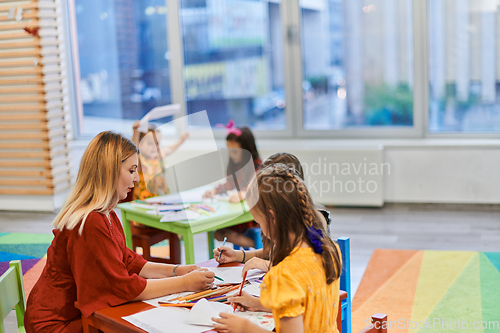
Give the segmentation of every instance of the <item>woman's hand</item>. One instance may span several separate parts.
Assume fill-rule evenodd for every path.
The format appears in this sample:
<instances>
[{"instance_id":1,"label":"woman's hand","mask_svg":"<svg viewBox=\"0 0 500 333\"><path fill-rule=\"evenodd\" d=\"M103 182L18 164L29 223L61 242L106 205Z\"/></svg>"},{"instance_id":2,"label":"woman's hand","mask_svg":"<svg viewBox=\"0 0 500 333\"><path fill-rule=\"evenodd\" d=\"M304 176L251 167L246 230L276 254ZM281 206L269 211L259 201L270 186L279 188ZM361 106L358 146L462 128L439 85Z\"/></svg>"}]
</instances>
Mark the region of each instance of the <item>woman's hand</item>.
<instances>
[{"instance_id":1,"label":"woman's hand","mask_svg":"<svg viewBox=\"0 0 500 333\"><path fill-rule=\"evenodd\" d=\"M232 248L227 246L222 246L213 250L215 260L220 264L228 263L233 262L239 261L238 259L238 255L240 251L236 251ZM222 254L220 255L221 252L222 250ZM219 254L220 258L219 260Z\"/></svg>"},{"instance_id":2,"label":"woman's hand","mask_svg":"<svg viewBox=\"0 0 500 333\"><path fill-rule=\"evenodd\" d=\"M204 199L208 198L212 198L215 194L215 189L210 190L206 191L204 195L203 196Z\"/></svg>"},{"instance_id":3,"label":"woman's hand","mask_svg":"<svg viewBox=\"0 0 500 333\"><path fill-rule=\"evenodd\" d=\"M204 269L197 269L199 270L194 270L181 277L184 279L184 286L186 291L196 291L205 290L211 288L214 280L215 273Z\"/></svg>"},{"instance_id":4,"label":"woman's hand","mask_svg":"<svg viewBox=\"0 0 500 333\"><path fill-rule=\"evenodd\" d=\"M251 323L250 321L246 319L230 313L222 312L218 315L222 318L211 318L215 322L214 327L218 332L225 333L234 333L257 332L261 332L262 329L255 324Z\"/></svg>"},{"instance_id":5,"label":"woman's hand","mask_svg":"<svg viewBox=\"0 0 500 333\"><path fill-rule=\"evenodd\" d=\"M269 312L269 310L263 307L261 303L260 304L260 299L254 296L249 294L246 292L242 292L242 295L240 296L229 297L228 300L229 302L238 304L237 305L237 309L240 311L255 311L253 312L262 311Z\"/></svg>"},{"instance_id":6,"label":"woman's hand","mask_svg":"<svg viewBox=\"0 0 500 333\"><path fill-rule=\"evenodd\" d=\"M252 258L246 262L242 270L242 275L246 272L251 269L258 269L262 271L267 272L269 271L270 262L267 260L262 259L257 257Z\"/></svg>"},{"instance_id":7,"label":"woman's hand","mask_svg":"<svg viewBox=\"0 0 500 333\"><path fill-rule=\"evenodd\" d=\"M179 276L185 275L193 271L201 269L198 266L194 265L184 265L182 266L178 266L176 270L176 275Z\"/></svg>"}]
</instances>

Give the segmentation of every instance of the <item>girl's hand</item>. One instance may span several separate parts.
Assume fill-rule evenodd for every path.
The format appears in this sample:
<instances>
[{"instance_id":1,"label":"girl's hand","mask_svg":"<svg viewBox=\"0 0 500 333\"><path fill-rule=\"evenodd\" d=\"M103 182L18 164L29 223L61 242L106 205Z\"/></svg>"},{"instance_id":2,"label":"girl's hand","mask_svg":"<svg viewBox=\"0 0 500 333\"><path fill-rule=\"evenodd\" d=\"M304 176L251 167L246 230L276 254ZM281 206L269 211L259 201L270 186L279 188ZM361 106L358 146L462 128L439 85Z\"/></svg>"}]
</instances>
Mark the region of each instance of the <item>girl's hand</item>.
<instances>
[{"instance_id":1,"label":"girl's hand","mask_svg":"<svg viewBox=\"0 0 500 333\"><path fill-rule=\"evenodd\" d=\"M246 319L230 313L222 312L218 315L222 318L211 318L215 322L214 327L218 332L225 333L235 333L254 332L258 332L260 328Z\"/></svg>"},{"instance_id":2,"label":"girl's hand","mask_svg":"<svg viewBox=\"0 0 500 333\"><path fill-rule=\"evenodd\" d=\"M213 250L215 260L220 264L233 262L238 261L237 257L237 253L233 248L226 246L222 246ZM222 253L219 260L219 256L221 252L222 249Z\"/></svg>"},{"instance_id":3,"label":"girl's hand","mask_svg":"<svg viewBox=\"0 0 500 333\"><path fill-rule=\"evenodd\" d=\"M140 122L138 119L133 125L133 130L134 132L138 130L139 125L140 127Z\"/></svg>"},{"instance_id":4,"label":"girl's hand","mask_svg":"<svg viewBox=\"0 0 500 333\"><path fill-rule=\"evenodd\" d=\"M198 266L194 265L184 265L182 266L178 266L176 270L176 275L179 276L185 275L193 271L201 269Z\"/></svg>"},{"instance_id":5,"label":"girl's hand","mask_svg":"<svg viewBox=\"0 0 500 333\"><path fill-rule=\"evenodd\" d=\"M188 136L190 136L188 132L184 132L180 137L181 140L184 141L190 137Z\"/></svg>"},{"instance_id":6,"label":"girl's hand","mask_svg":"<svg viewBox=\"0 0 500 333\"><path fill-rule=\"evenodd\" d=\"M190 272L183 276L185 289L187 291L196 291L205 290L211 288L213 283L215 274L212 272L205 269L197 269L199 270L194 270Z\"/></svg>"},{"instance_id":7,"label":"girl's hand","mask_svg":"<svg viewBox=\"0 0 500 333\"><path fill-rule=\"evenodd\" d=\"M208 190L203 196L204 200L206 198L212 198L215 194L215 189L211 189L213 190Z\"/></svg>"},{"instance_id":8,"label":"girl's hand","mask_svg":"<svg viewBox=\"0 0 500 333\"><path fill-rule=\"evenodd\" d=\"M242 275L246 272L251 269L258 269L265 272L268 272L270 263L268 260L266 260L256 257L252 258L246 262L242 270Z\"/></svg>"},{"instance_id":9,"label":"girl's hand","mask_svg":"<svg viewBox=\"0 0 500 333\"><path fill-rule=\"evenodd\" d=\"M269 311L263 307L260 302L259 298L256 297L245 292L244 293L243 291L241 296L228 297L228 301L232 303L236 303L239 311Z\"/></svg>"}]
</instances>

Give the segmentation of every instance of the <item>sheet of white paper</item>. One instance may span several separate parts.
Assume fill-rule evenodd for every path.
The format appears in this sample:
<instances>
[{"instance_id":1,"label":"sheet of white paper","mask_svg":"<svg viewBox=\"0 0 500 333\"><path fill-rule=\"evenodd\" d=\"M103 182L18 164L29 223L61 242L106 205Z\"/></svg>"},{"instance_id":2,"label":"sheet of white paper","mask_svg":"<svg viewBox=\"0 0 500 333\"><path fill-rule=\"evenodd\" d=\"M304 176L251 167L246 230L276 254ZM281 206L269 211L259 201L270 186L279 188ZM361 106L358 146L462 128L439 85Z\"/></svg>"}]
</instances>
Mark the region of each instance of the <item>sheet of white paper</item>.
<instances>
[{"instance_id":1,"label":"sheet of white paper","mask_svg":"<svg viewBox=\"0 0 500 333\"><path fill-rule=\"evenodd\" d=\"M220 284L231 283L242 283L242 271L243 267L208 267L207 269L214 272L216 276L221 277L224 281L217 280L219 279L214 280L216 285ZM256 279L262 277L265 273L257 269L253 269L248 271L246 280Z\"/></svg>"},{"instance_id":2,"label":"sheet of white paper","mask_svg":"<svg viewBox=\"0 0 500 333\"><path fill-rule=\"evenodd\" d=\"M200 213L192 211L193 210L181 210L183 211L174 212L176 211L164 212L163 212L159 214L163 216L162 217L159 222L166 222L183 221L187 220L192 221L197 219L200 215Z\"/></svg>"},{"instance_id":3,"label":"sheet of white paper","mask_svg":"<svg viewBox=\"0 0 500 333\"><path fill-rule=\"evenodd\" d=\"M194 325L199 325L212 327L213 325L212 317L219 317L219 313L222 312L233 313L233 309L230 305L217 302L209 302L205 299L201 299L193 306L189 314L186 319L186 323Z\"/></svg>"},{"instance_id":4,"label":"sheet of white paper","mask_svg":"<svg viewBox=\"0 0 500 333\"><path fill-rule=\"evenodd\" d=\"M188 309L171 307L159 307L154 309L149 310L125 317L123 319L140 328L150 333L167 333L172 332L195 333L201 333L207 330L207 327L187 324L186 320L190 312Z\"/></svg>"},{"instance_id":5,"label":"sheet of white paper","mask_svg":"<svg viewBox=\"0 0 500 333\"><path fill-rule=\"evenodd\" d=\"M227 193L223 195L219 194L214 195L213 199L220 201L229 201L230 197L238 191L235 190L229 190L231 191L227 191Z\"/></svg>"},{"instance_id":6,"label":"sheet of white paper","mask_svg":"<svg viewBox=\"0 0 500 333\"><path fill-rule=\"evenodd\" d=\"M189 204L173 204L171 205L155 205L160 213L163 211L170 211L182 209L187 208L191 205Z\"/></svg>"},{"instance_id":7,"label":"sheet of white paper","mask_svg":"<svg viewBox=\"0 0 500 333\"><path fill-rule=\"evenodd\" d=\"M129 204L134 207L141 208L150 209L154 209L157 207L155 206L159 206L161 205L154 205L144 204L132 202Z\"/></svg>"},{"instance_id":8,"label":"sheet of white paper","mask_svg":"<svg viewBox=\"0 0 500 333\"><path fill-rule=\"evenodd\" d=\"M201 189L191 190L183 192L172 194L161 196L152 197L145 200L146 201L152 203L177 204L188 203L201 203L203 195L206 191L205 187Z\"/></svg>"},{"instance_id":9,"label":"sheet of white paper","mask_svg":"<svg viewBox=\"0 0 500 333\"><path fill-rule=\"evenodd\" d=\"M261 327L269 331L272 331L275 327L274 318L273 320L272 313L262 312L251 312L247 311L243 312L236 311L235 314L242 317L247 319Z\"/></svg>"},{"instance_id":10,"label":"sheet of white paper","mask_svg":"<svg viewBox=\"0 0 500 333\"><path fill-rule=\"evenodd\" d=\"M260 289L261 283L260 283L253 281L251 283L245 286L244 285L243 291L247 292L248 293L257 297L260 297Z\"/></svg>"},{"instance_id":11,"label":"sheet of white paper","mask_svg":"<svg viewBox=\"0 0 500 333\"><path fill-rule=\"evenodd\" d=\"M175 204L171 205L153 204L144 204L133 202L129 203L135 207L141 208L148 209L147 213L153 213L157 210L162 211L177 210L187 208L191 205L187 204Z\"/></svg>"},{"instance_id":12,"label":"sheet of white paper","mask_svg":"<svg viewBox=\"0 0 500 333\"><path fill-rule=\"evenodd\" d=\"M149 112L140 120L140 124L138 130L139 131L145 133L149 132L148 131L149 120L150 121L174 115L180 112L180 104L170 104L172 105L160 106L154 108Z\"/></svg>"}]
</instances>

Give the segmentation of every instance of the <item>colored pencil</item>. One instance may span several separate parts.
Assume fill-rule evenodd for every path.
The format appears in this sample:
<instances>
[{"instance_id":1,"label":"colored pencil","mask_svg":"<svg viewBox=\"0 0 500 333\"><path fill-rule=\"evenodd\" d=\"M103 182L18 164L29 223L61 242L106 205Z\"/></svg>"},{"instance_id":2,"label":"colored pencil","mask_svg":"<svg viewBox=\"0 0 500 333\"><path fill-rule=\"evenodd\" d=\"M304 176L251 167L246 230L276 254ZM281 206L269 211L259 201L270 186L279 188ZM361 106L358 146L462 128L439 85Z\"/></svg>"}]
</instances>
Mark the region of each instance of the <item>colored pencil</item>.
<instances>
[{"instance_id":1,"label":"colored pencil","mask_svg":"<svg viewBox=\"0 0 500 333\"><path fill-rule=\"evenodd\" d=\"M241 296L243 287L245 283L248 271L246 271L243 276L243 281L242 281L238 295L239 296ZM238 304L234 303L233 308L233 313L236 309L237 305Z\"/></svg>"},{"instance_id":2,"label":"colored pencil","mask_svg":"<svg viewBox=\"0 0 500 333\"><path fill-rule=\"evenodd\" d=\"M191 298L191 299L185 301L187 302L191 302L196 301L202 298L207 298L207 297L211 298L225 294L231 291L235 290L240 286L238 285L231 287L222 288L219 290L203 295Z\"/></svg>"},{"instance_id":3,"label":"colored pencil","mask_svg":"<svg viewBox=\"0 0 500 333\"><path fill-rule=\"evenodd\" d=\"M197 293L190 295L182 297L177 300L182 301L183 301L199 296L208 294L214 291L211 288L210 290L206 290L202 292Z\"/></svg>"},{"instance_id":4,"label":"colored pencil","mask_svg":"<svg viewBox=\"0 0 500 333\"><path fill-rule=\"evenodd\" d=\"M195 303L165 303L159 302L159 305L163 307L193 307Z\"/></svg>"}]
</instances>

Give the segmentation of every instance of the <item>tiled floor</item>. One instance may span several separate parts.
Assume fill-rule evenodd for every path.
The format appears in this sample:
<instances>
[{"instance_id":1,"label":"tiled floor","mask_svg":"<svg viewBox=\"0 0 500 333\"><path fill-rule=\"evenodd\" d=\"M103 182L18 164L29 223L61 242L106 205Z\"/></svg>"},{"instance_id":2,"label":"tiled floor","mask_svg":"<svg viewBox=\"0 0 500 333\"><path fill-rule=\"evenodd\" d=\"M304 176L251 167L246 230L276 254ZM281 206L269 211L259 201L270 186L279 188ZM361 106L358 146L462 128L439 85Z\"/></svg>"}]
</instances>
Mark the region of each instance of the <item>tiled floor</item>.
<instances>
[{"instance_id":1,"label":"tiled floor","mask_svg":"<svg viewBox=\"0 0 500 333\"><path fill-rule=\"evenodd\" d=\"M500 252L500 207L491 205L455 205L389 204L380 209L368 208L331 208L333 220L331 230L333 238L347 236L351 238L351 267L353 295L358 286L373 250L377 248L406 249L470 250ZM52 229L51 224L55 214L40 213L0 212L0 232L15 232L50 233ZM195 238L195 261L199 262L209 259L206 234L197 234ZM13 311L5 321L7 332L15 332L15 319Z\"/></svg>"}]
</instances>

